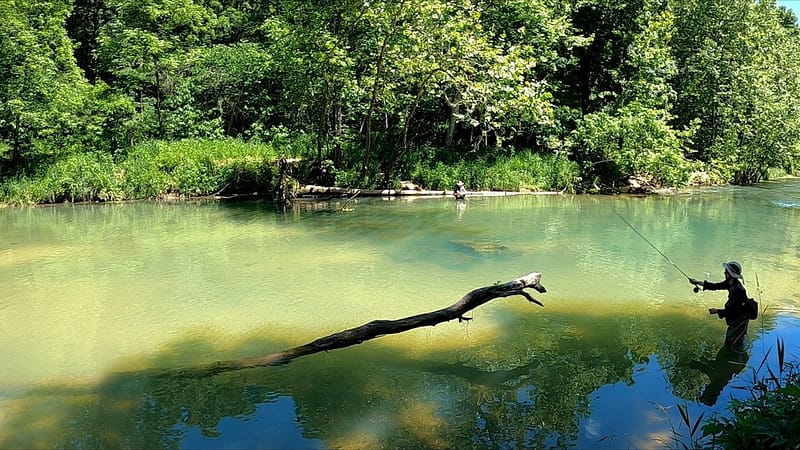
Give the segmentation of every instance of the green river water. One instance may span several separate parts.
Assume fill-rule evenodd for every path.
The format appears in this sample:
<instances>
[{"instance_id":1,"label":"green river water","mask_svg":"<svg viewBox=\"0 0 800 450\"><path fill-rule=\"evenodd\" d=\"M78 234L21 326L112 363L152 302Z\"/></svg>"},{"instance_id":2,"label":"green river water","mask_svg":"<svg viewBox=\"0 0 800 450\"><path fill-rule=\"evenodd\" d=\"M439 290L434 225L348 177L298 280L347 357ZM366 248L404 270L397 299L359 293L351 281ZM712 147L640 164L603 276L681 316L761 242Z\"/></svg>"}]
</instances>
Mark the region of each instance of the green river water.
<instances>
[{"instance_id":1,"label":"green river water","mask_svg":"<svg viewBox=\"0 0 800 450\"><path fill-rule=\"evenodd\" d=\"M532 195L469 198L465 204L449 198L358 199L350 213L337 211L343 201L322 202L279 216L267 201L99 204L0 210L0 448L541 448L664 448L681 422L676 406L685 404L692 418L724 413L731 398L747 395L742 389L779 337L786 343L786 355L800 356L800 180L787 179L754 186L705 189L659 197ZM469 323L454 321L369 341L354 347L303 357L285 366L243 370L195 379L166 370L271 353L377 319L396 319L449 306L472 289L508 280L539 271L548 293L531 293L546 305L543 309L519 297L499 298L472 311ZM762 315L750 325L750 350L742 356L721 355L725 324L706 310L725 304L725 292L693 293L686 278L621 220L617 212L691 277L720 281L723 261L741 261L749 294L761 302Z\"/></svg>"}]
</instances>

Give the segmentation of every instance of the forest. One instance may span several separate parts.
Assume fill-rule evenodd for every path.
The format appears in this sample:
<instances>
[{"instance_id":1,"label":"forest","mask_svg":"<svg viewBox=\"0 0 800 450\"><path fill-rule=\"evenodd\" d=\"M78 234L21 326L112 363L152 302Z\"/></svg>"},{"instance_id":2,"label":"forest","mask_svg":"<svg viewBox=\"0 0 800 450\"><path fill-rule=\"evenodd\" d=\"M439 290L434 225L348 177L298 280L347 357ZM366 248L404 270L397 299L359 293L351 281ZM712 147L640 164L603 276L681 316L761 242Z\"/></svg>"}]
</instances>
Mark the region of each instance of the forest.
<instances>
[{"instance_id":1,"label":"forest","mask_svg":"<svg viewBox=\"0 0 800 450\"><path fill-rule=\"evenodd\" d=\"M5 0L0 11L0 204L30 204L69 201L101 201L270 191L275 185L280 157L302 160L293 173L296 182L359 188L392 188L405 179L429 189L449 189L460 179L472 190L567 190L575 192L613 192L632 177L654 187L681 187L691 184L746 184L800 171L800 31L795 14L771 0L269 0Z\"/></svg>"}]
</instances>

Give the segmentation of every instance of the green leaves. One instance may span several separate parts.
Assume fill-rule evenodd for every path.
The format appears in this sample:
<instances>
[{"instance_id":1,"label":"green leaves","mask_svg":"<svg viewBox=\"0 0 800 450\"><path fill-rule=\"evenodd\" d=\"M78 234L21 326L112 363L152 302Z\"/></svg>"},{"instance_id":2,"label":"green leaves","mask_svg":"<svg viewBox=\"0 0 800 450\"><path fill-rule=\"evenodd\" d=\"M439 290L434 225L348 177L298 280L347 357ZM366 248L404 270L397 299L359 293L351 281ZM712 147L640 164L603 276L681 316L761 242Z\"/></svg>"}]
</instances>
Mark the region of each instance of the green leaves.
<instances>
[{"instance_id":1,"label":"green leaves","mask_svg":"<svg viewBox=\"0 0 800 450\"><path fill-rule=\"evenodd\" d=\"M800 50L796 26L792 29L785 26L776 8L767 2L676 0L677 30L673 44L682 75L675 80L677 88L676 123L683 124L698 118L702 124L695 139L694 147L699 158L715 167L731 181L739 183L757 182L766 176L768 167L789 167L797 158L797 149L800 137L788 130L797 129L800 109Z\"/></svg>"},{"instance_id":2,"label":"green leaves","mask_svg":"<svg viewBox=\"0 0 800 450\"><path fill-rule=\"evenodd\" d=\"M586 115L573 135L571 141L586 163L584 169L587 174L595 174L602 179L616 180L626 176L635 176L640 177L658 186L681 186L688 180L691 165L683 158L683 147L687 135L673 129L668 123L668 117L660 110L646 107L637 102L623 106L613 113L602 112Z\"/></svg>"},{"instance_id":3,"label":"green leaves","mask_svg":"<svg viewBox=\"0 0 800 450\"><path fill-rule=\"evenodd\" d=\"M5 30L0 35L0 125L0 143L8 149L0 157L0 175L26 169L31 165L47 159L55 152L76 145L81 141L79 127L81 123L83 100L88 88L72 58L72 45L65 33L64 22L69 11L66 3L54 1L22 1L18 2L4 2L0 9L0 29Z\"/></svg>"}]
</instances>

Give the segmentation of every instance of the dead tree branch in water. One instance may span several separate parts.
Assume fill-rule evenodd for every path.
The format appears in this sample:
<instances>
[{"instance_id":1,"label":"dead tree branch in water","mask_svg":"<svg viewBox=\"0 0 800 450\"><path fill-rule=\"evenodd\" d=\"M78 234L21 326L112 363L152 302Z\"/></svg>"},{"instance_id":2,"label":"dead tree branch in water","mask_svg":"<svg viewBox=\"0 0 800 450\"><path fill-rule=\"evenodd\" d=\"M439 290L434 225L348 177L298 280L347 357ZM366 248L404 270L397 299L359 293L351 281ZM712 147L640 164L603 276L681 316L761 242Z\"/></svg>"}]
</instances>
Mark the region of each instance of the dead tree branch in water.
<instances>
[{"instance_id":1,"label":"dead tree branch in water","mask_svg":"<svg viewBox=\"0 0 800 450\"><path fill-rule=\"evenodd\" d=\"M544 294L546 290L540 283L542 273L534 272L507 282L475 289L465 295L455 304L439 310L395 320L376 320L357 327L332 334L303 345L279 352L263 356L234 360L217 362L193 368L177 370L180 377L197 377L210 376L226 372L259 367L284 365L299 357L355 345L381 336L399 333L425 326L434 326L440 323L456 319L460 321L470 320L464 314L494 299L518 295L525 297L528 301L542 306L544 305L524 290L530 288Z\"/></svg>"}]
</instances>

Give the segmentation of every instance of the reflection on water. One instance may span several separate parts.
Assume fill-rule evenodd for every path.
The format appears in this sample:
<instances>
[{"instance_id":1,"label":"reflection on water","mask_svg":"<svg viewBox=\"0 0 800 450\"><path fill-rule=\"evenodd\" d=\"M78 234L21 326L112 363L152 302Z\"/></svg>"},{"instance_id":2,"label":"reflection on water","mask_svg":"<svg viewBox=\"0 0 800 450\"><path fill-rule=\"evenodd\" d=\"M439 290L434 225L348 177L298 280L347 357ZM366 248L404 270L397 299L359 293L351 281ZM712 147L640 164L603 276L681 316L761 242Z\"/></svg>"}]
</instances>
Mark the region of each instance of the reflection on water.
<instances>
[{"instance_id":1,"label":"reflection on water","mask_svg":"<svg viewBox=\"0 0 800 450\"><path fill-rule=\"evenodd\" d=\"M699 398L700 402L706 405L711 406L716 403L722 391L731 380L733 376L743 371L748 360L749 355L747 351L741 351L730 348L729 346L723 345L713 360L707 361L692 361L690 367L699 370L709 377L709 382L705 387Z\"/></svg>"},{"instance_id":2,"label":"reflection on water","mask_svg":"<svg viewBox=\"0 0 800 450\"><path fill-rule=\"evenodd\" d=\"M363 199L346 215L333 208L276 216L267 202L94 205L0 211L0 282L5 288L0 307L5 324L0 352L0 448L88 447L211 448L542 447L661 447L669 438L670 423L680 422L674 407L665 415L656 405L688 403L691 414L723 410L749 372L730 373L718 352L724 337L724 323L709 319L706 308L724 303L724 293L693 294L687 281L614 215L615 208L687 273L700 278L719 273L722 260L737 259L743 263L749 292L769 308L751 327L750 365L762 360L779 335L787 342L787 355L798 351L797 285L800 269L798 209L775 207L779 201L800 201L800 183L793 181L748 188L730 188L666 198L527 196L471 199L461 210L453 199L420 199L412 202ZM285 367L254 369L197 379L182 378L168 369L216 360L265 354L378 318L393 319L445 307L471 289L532 272L544 272L543 310L520 298L498 299L475 310L472 323L447 323L300 359Z\"/></svg>"}]
</instances>

